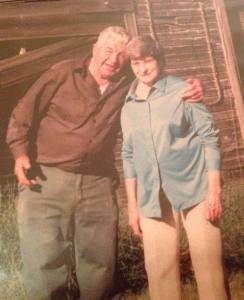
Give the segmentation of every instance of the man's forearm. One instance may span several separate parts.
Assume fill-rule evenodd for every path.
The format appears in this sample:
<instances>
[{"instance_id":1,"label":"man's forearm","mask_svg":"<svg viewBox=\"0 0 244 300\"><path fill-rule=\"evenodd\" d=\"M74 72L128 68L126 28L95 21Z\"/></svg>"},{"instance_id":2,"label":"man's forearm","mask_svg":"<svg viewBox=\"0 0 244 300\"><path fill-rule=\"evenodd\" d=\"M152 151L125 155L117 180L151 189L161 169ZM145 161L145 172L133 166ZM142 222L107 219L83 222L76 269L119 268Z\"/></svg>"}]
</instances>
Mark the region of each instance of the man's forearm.
<instances>
[{"instance_id":1,"label":"man's forearm","mask_svg":"<svg viewBox=\"0 0 244 300\"><path fill-rule=\"evenodd\" d=\"M137 186L137 179L135 178L129 178L125 179L125 184L126 190L128 201L128 208L129 208L133 209L137 207L137 192L136 194Z\"/></svg>"},{"instance_id":2,"label":"man's forearm","mask_svg":"<svg viewBox=\"0 0 244 300\"><path fill-rule=\"evenodd\" d=\"M142 232L140 224L140 214L138 209L137 200L137 192L136 194L137 188L137 179L135 178L127 178L125 181L126 189L128 200L128 222L130 227L131 227L134 234L135 235L139 237L142 237Z\"/></svg>"}]
</instances>

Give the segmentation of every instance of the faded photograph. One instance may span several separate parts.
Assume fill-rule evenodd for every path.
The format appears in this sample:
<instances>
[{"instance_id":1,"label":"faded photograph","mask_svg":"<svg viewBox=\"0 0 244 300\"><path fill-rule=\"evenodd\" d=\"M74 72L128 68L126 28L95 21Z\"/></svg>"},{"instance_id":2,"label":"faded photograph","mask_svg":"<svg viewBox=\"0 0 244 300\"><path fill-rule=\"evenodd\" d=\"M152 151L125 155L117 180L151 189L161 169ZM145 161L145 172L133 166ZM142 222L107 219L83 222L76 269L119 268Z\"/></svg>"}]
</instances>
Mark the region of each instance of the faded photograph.
<instances>
[{"instance_id":1,"label":"faded photograph","mask_svg":"<svg viewBox=\"0 0 244 300\"><path fill-rule=\"evenodd\" d=\"M0 299L7 300L147 300L195 300L244 300L244 224L243 220L244 204L244 2L240 0L130 0L86 1L80 0L4 1L0 2L0 270Z\"/></svg>"}]
</instances>

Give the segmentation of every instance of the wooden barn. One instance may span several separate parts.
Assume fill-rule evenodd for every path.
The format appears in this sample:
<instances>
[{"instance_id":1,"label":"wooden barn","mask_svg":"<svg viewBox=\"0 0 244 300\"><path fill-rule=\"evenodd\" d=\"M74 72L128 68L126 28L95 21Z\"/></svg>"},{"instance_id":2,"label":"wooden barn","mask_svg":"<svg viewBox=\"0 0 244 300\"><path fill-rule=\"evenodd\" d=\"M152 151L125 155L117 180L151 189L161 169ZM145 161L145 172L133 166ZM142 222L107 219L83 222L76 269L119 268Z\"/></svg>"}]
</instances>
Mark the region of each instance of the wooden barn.
<instances>
[{"instance_id":1,"label":"wooden barn","mask_svg":"<svg viewBox=\"0 0 244 300\"><path fill-rule=\"evenodd\" d=\"M217 124L221 131L221 141L223 152L223 169L224 179L228 179L244 177L244 43L244 0L83 0L17 1L0 1L0 92L0 169L1 179L13 172L13 162L4 140L9 116L17 101L36 78L52 65L64 59L85 55L89 50L96 36L101 30L109 25L124 25L132 35L139 34L150 34L162 44L165 50L167 72L184 77L198 77L202 81L205 91L205 102L213 114ZM115 151L118 168L121 172L120 150L121 138L119 135Z\"/></svg>"}]
</instances>

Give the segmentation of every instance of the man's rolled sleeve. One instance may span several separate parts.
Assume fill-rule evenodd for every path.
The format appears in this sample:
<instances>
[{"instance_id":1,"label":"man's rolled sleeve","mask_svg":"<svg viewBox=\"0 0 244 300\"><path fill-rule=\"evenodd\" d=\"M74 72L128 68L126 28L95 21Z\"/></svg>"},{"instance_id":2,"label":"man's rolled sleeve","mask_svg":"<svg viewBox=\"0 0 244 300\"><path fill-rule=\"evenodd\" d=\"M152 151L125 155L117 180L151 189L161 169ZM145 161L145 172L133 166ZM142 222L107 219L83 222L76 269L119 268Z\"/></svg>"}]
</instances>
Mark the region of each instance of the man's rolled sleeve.
<instances>
[{"instance_id":1,"label":"man's rolled sleeve","mask_svg":"<svg viewBox=\"0 0 244 300\"><path fill-rule=\"evenodd\" d=\"M29 147L29 142L24 142L20 143L20 141L18 144L12 147L12 144L9 145L9 147L13 156L15 160L21 156L27 155L28 157Z\"/></svg>"},{"instance_id":2,"label":"man's rolled sleeve","mask_svg":"<svg viewBox=\"0 0 244 300\"><path fill-rule=\"evenodd\" d=\"M58 80L58 73L52 70L48 70L39 78L27 92L23 98L19 100L18 104L14 109L11 116L9 123L7 132L6 141L15 159L23 155L29 155L29 147L31 132L33 128L33 122L38 119L40 115L44 110L49 103L51 99L58 87L59 82Z\"/></svg>"}]
</instances>

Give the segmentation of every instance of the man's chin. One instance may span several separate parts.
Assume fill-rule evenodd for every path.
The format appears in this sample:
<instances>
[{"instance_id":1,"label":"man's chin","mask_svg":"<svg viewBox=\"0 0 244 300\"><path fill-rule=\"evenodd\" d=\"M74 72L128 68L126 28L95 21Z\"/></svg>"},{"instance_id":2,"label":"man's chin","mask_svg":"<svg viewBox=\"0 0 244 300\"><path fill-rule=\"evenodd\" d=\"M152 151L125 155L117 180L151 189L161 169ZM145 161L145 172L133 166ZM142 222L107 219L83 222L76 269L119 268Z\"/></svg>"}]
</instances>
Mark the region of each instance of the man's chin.
<instances>
[{"instance_id":1,"label":"man's chin","mask_svg":"<svg viewBox=\"0 0 244 300\"><path fill-rule=\"evenodd\" d=\"M115 72L108 72L101 74L101 78L103 79L107 79L108 80L112 78L117 74L118 74L118 71L113 71Z\"/></svg>"}]
</instances>

